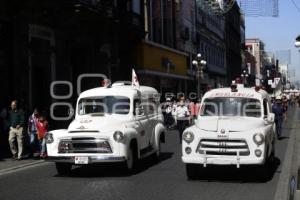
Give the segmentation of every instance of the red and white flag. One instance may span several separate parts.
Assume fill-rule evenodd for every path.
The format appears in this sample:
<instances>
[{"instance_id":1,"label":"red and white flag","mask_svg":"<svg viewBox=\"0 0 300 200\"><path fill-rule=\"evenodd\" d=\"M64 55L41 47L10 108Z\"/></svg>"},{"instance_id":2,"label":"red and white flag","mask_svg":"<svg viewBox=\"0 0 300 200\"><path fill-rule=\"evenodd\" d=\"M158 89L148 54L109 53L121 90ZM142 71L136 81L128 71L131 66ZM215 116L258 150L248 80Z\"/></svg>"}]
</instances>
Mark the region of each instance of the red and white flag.
<instances>
[{"instance_id":1,"label":"red and white flag","mask_svg":"<svg viewBox=\"0 0 300 200\"><path fill-rule=\"evenodd\" d=\"M132 69L132 86L140 87L140 86L137 75L136 74L134 69Z\"/></svg>"},{"instance_id":2,"label":"red and white flag","mask_svg":"<svg viewBox=\"0 0 300 200\"><path fill-rule=\"evenodd\" d=\"M111 80L109 79L103 79L102 83L102 87L107 87L111 85Z\"/></svg>"}]
</instances>

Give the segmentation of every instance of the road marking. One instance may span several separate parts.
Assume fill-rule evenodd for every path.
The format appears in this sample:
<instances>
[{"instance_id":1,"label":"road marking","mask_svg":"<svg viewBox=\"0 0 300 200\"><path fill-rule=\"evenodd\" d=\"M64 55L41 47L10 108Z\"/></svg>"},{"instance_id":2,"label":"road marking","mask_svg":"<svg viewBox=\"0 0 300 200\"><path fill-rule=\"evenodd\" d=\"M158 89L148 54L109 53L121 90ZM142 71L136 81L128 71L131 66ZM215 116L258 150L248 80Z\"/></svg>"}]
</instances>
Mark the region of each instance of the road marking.
<instances>
[{"instance_id":1,"label":"road marking","mask_svg":"<svg viewBox=\"0 0 300 200\"><path fill-rule=\"evenodd\" d=\"M0 170L0 176L3 175L14 172L19 171L30 168L31 167L36 166L47 163L43 160L39 160L41 161L36 161L28 163L25 164L12 167Z\"/></svg>"}]
</instances>

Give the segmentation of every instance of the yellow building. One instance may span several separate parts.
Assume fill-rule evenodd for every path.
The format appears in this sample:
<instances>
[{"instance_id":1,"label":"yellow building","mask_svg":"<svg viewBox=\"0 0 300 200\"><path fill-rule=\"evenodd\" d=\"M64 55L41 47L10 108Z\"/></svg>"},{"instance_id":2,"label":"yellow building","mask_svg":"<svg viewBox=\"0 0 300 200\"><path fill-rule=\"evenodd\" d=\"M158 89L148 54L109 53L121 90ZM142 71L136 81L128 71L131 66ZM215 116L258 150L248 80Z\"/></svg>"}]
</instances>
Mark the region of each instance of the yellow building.
<instances>
[{"instance_id":1,"label":"yellow building","mask_svg":"<svg viewBox=\"0 0 300 200\"><path fill-rule=\"evenodd\" d=\"M193 80L191 77L187 76L188 66L188 54L179 51L147 40L142 40L136 49L136 67L139 78L141 83L155 87L162 93L171 92L175 93L180 92L186 93L187 89L187 80Z\"/></svg>"}]
</instances>

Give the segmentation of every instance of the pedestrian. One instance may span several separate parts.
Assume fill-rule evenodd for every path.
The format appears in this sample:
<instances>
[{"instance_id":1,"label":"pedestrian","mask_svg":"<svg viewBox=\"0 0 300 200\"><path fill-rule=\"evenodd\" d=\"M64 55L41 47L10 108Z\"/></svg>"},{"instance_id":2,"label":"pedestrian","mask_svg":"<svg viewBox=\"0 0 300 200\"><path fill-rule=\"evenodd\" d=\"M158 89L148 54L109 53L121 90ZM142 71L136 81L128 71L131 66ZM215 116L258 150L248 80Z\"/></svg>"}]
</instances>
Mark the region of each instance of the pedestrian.
<instances>
[{"instance_id":1,"label":"pedestrian","mask_svg":"<svg viewBox=\"0 0 300 200\"><path fill-rule=\"evenodd\" d=\"M298 123L300 126L300 97L297 97L298 113L298 117L299 123Z\"/></svg>"},{"instance_id":2,"label":"pedestrian","mask_svg":"<svg viewBox=\"0 0 300 200\"><path fill-rule=\"evenodd\" d=\"M30 116L28 120L28 128L29 142L31 150L33 157L35 157L36 153L39 153L41 149L39 148L37 134L37 125L39 118L39 112L37 108L35 108L33 112Z\"/></svg>"},{"instance_id":3,"label":"pedestrian","mask_svg":"<svg viewBox=\"0 0 300 200\"><path fill-rule=\"evenodd\" d=\"M276 97L276 101L273 106L272 109L272 111L275 115L275 120L276 130L277 138L280 139L282 135L282 126L284 115L286 111L282 103L281 97Z\"/></svg>"},{"instance_id":4,"label":"pedestrian","mask_svg":"<svg viewBox=\"0 0 300 200\"><path fill-rule=\"evenodd\" d=\"M164 108L165 116L165 127L166 125L167 129L171 129L172 128L174 124L174 120L172 111L173 111L171 99L169 98L167 98L166 101Z\"/></svg>"},{"instance_id":5,"label":"pedestrian","mask_svg":"<svg viewBox=\"0 0 300 200\"><path fill-rule=\"evenodd\" d=\"M191 118L191 121L192 123L195 118L196 120L196 114L195 110L196 104L192 101L190 101L189 106L189 110Z\"/></svg>"},{"instance_id":6,"label":"pedestrian","mask_svg":"<svg viewBox=\"0 0 300 200\"><path fill-rule=\"evenodd\" d=\"M195 105L195 112L196 118L199 114L201 109L201 98L198 98L198 99Z\"/></svg>"},{"instance_id":7,"label":"pedestrian","mask_svg":"<svg viewBox=\"0 0 300 200\"><path fill-rule=\"evenodd\" d=\"M283 107L284 108L286 112L284 114L284 121L287 121L287 113L289 104L288 106L288 100L286 96L284 95L282 99L282 103Z\"/></svg>"},{"instance_id":8,"label":"pedestrian","mask_svg":"<svg viewBox=\"0 0 300 200\"><path fill-rule=\"evenodd\" d=\"M176 108L175 113L175 120L177 124L177 126L179 133L180 145L182 142L182 137L183 131L184 131L187 126L188 128L190 118L190 114L188 108L185 104L185 99L182 95L182 97L180 97L179 102Z\"/></svg>"},{"instance_id":9,"label":"pedestrian","mask_svg":"<svg viewBox=\"0 0 300 200\"><path fill-rule=\"evenodd\" d=\"M21 160L23 155L23 138L24 118L24 114L22 110L20 109L18 109L17 102L15 99L11 104L11 109L9 113L9 124L10 128L9 135L9 141L10 149L14 159ZM18 146L17 148L16 144L16 141Z\"/></svg>"},{"instance_id":10,"label":"pedestrian","mask_svg":"<svg viewBox=\"0 0 300 200\"><path fill-rule=\"evenodd\" d=\"M47 157L46 148L46 144L45 137L48 130L48 121L47 121L45 116L41 115L38 120L36 125L37 129L37 136L40 148L40 157L43 158Z\"/></svg>"}]
</instances>

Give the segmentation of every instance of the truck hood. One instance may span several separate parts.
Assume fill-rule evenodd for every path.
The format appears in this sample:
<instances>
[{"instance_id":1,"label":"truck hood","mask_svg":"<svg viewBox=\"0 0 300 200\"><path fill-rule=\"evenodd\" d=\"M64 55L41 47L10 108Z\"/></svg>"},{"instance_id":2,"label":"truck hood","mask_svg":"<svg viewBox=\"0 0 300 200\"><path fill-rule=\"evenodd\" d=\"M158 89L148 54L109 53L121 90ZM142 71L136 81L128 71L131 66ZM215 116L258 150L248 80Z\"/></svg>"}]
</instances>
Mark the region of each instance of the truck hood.
<instances>
[{"instance_id":1,"label":"truck hood","mask_svg":"<svg viewBox=\"0 0 300 200\"><path fill-rule=\"evenodd\" d=\"M112 116L105 116L101 117L87 117L75 119L69 126L68 128L68 132L82 132L97 131L101 133L102 132L112 131L119 130L123 128L126 128L124 124L128 125L128 120L123 119L125 120L120 119L120 117Z\"/></svg>"},{"instance_id":2,"label":"truck hood","mask_svg":"<svg viewBox=\"0 0 300 200\"><path fill-rule=\"evenodd\" d=\"M256 129L261 127L265 125L264 124L263 120L259 118L239 117L199 117L196 123L196 126L200 129L204 130L205 131L218 132L223 129L227 132L239 132Z\"/></svg>"}]
</instances>

